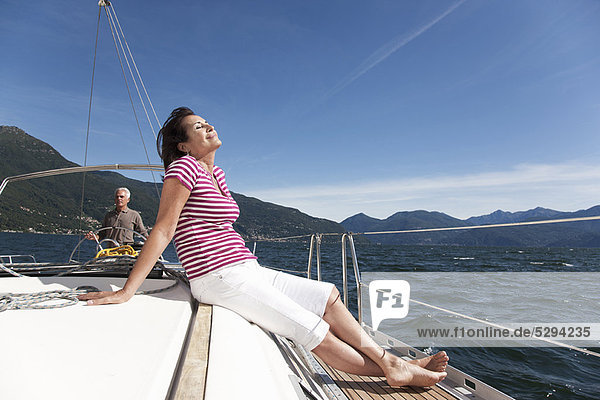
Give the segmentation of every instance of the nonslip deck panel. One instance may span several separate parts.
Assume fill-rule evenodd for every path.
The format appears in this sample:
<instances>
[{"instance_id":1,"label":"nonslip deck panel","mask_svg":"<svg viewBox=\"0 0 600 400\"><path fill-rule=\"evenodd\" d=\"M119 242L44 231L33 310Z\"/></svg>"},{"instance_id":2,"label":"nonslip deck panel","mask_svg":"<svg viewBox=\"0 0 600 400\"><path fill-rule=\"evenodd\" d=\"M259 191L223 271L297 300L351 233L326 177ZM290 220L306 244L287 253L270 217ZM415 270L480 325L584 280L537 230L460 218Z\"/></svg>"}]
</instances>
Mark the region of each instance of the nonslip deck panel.
<instances>
[{"instance_id":1,"label":"nonslip deck panel","mask_svg":"<svg viewBox=\"0 0 600 400\"><path fill-rule=\"evenodd\" d=\"M349 399L356 400L372 400L377 399L394 400L398 399L407 400L433 400L442 399L455 400L456 398L442 389L436 386L430 388L412 387L393 388L389 386L383 377L360 376L346 373L330 367L317 357L315 357L322 366Z\"/></svg>"},{"instance_id":2,"label":"nonslip deck panel","mask_svg":"<svg viewBox=\"0 0 600 400\"><path fill-rule=\"evenodd\" d=\"M64 308L32 310L8 310L1 313L0 322L6 342L0 355L0 370L10 372L0 375L0 399L78 399L83 397L91 399L104 399L118 397L123 399L164 400L168 395L172 380L188 330L192 313L189 290L181 285L161 293L135 296L126 303L90 307L81 302ZM70 290L80 286L92 286L104 291L121 289L125 282L125 278L68 276L64 277L9 277L0 279L0 293L36 293L57 290ZM165 289L173 283L169 280L148 280L141 285L141 290Z\"/></svg>"}]
</instances>

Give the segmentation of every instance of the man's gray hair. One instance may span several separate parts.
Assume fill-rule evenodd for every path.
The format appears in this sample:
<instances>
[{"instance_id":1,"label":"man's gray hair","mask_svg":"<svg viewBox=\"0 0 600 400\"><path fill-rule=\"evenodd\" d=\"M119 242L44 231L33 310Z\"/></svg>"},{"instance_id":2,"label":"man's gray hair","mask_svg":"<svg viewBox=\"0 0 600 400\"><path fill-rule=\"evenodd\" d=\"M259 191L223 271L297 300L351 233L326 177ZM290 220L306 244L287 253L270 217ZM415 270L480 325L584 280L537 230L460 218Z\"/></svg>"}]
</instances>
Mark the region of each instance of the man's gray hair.
<instances>
[{"instance_id":1,"label":"man's gray hair","mask_svg":"<svg viewBox=\"0 0 600 400\"><path fill-rule=\"evenodd\" d=\"M130 192L128 188L124 187L120 187L115 190L115 197L119 191L124 191L128 199L129 197L130 199Z\"/></svg>"}]
</instances>

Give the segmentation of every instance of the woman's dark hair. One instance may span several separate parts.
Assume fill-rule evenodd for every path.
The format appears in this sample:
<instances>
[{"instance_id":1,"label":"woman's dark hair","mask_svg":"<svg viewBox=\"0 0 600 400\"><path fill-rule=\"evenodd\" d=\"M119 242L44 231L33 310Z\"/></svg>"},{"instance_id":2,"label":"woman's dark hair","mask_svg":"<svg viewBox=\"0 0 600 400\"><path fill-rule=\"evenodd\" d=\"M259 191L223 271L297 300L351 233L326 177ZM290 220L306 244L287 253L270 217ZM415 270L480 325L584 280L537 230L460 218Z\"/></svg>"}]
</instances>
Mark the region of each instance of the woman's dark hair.
<instances>
[{"instance_id":1,"label":"woman's dark hair","mask_svg":"<svg viewBox=\"0 0 600 400\"><path fill-rule=\"evenodd\" d=\"M163 161L165 170L171 162L178 158L183 156L186 154L178 149L178 144L187 141L187 134L184 127L182 126L182 122L185 117L196 114L192 110L186 107L180 107L173 110L160 130L157 139L157 149L159 155Z\"/></svg>"}]
</instances>

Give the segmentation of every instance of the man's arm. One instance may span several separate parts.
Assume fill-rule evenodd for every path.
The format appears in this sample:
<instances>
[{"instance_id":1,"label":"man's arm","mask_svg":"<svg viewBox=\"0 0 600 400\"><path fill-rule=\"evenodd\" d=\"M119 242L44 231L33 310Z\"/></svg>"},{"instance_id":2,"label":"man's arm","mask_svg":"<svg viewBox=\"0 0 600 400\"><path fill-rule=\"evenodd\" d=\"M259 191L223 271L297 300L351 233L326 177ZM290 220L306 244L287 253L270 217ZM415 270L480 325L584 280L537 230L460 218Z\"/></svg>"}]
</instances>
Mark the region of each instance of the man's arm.
<instances>
[{"instance_id":1,"label":"man's arm","mask_svg":"<svg viewBox=\"0 0 600 400\"><path fill-rule=\"evenodd\" d=\"M148 234L147 230L144 225L140 214L137 211L134 221L134 230L142 235L146 238L148 237Z\"/></svg>"},{"instance_id":2,"label":"man's arm","mask_svg":"<svg viewBox=\"0 0 600 400\"><path fill-rule=\"evenodd\" d=\"M102 240L109 236L110 230L101 230L98 235L98 239L101 240ZM108 223L108 219L110 212L110 211L107 213L106 213L103 219L103 220L101 228L103 228L109 226Z\"/></svg>"},{"instance_id":3,"label":"man's arm","mask_svg":"<svg viewBox=\"0 0 600 400\"><path fill-rule=\"evenodd\" d=\"M138 258L123 288L115 292L95 292L77 296L81 300L87 300L89 305L95 305L115 303L122 303L129 300L133 296L153 267L159 257L172 239L176 229L179 216L191 192L178 179L166 179L163 186L158 214L155 225Z\"/></svg>"}]
</instances>

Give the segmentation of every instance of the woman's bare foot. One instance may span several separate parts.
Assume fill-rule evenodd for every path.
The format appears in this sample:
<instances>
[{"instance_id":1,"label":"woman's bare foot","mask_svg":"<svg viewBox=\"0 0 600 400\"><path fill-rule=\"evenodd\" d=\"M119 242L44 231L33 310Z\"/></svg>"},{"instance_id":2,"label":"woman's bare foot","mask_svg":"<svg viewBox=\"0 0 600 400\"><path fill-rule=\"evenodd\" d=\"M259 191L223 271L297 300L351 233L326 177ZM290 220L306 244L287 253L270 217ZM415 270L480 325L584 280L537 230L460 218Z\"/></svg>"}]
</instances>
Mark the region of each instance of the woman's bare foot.
<instances>
[{"instance_id":1,"label":"woman's bare foot","mask_svg":"<svg viewBox=\"0 0 600 400\"><path fill-rule=\"evenodd\" d=\"M444 379L448 373L442 372L431 371L413 363L407 362L388 353L385 356L384 362L387 368L383 368L387 381L390 386L418 386L423 387L432 386Z\"/></svg>"},{"instance_id":2,"label":"woman's bare foot","mask_svg":"<svg viewBox=\"0 0 600 400\"><path fill-rule=\"evenodd\" d=\"M407 361L413 365L417 365L428 370L436 372L444 372L448 364L449 357L447 355L445 351L441 351L430 356L418 359Z\"/></svg>"}]
</instances>

